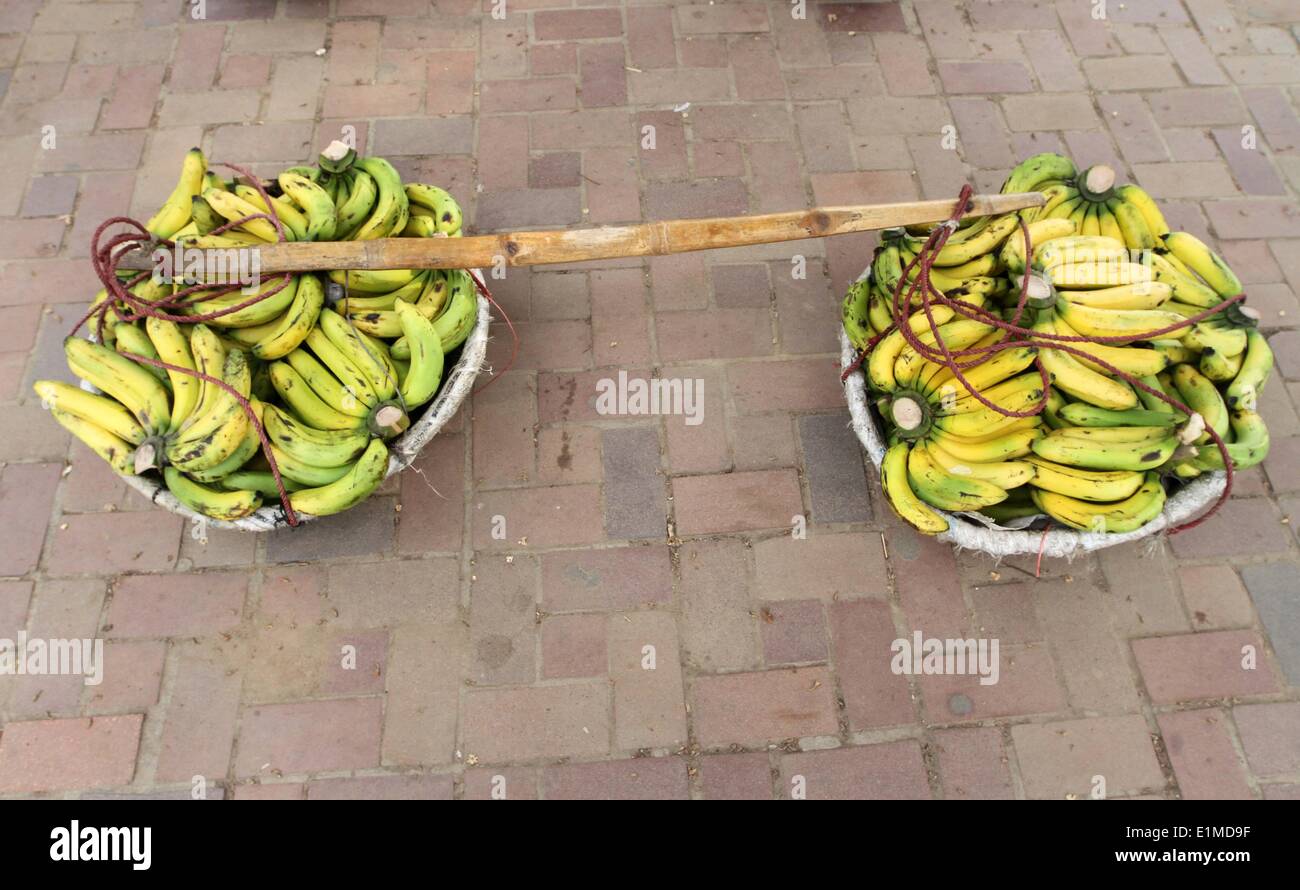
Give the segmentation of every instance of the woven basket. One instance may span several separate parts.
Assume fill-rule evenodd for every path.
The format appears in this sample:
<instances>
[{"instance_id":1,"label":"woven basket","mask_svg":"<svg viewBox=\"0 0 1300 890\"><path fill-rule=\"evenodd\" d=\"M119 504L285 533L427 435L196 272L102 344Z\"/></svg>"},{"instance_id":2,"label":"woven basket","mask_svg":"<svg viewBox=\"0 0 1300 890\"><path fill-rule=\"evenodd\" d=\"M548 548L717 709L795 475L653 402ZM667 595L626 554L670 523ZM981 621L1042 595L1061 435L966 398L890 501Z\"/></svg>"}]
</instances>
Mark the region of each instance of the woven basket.
<instances>
[{"instance_id":1,"label":"woven basket","mask_svg":"<svg viewBox=\"0 0 1300 890\"><path fill-rule=\"evenodd\" d=\"M981 551L997 557L1025 554L1066 557L1152 536L1164 529L1184 522L1206 509L1223 492L1227 475L1221 471L1202 475L1180 489L1168 498L1161 515L1135 531L1123 533L1101 533L1054 529L1045 534L1040 530L1019 530L991 524L987 526L961 515L939 511L949 522L948 530L938 535L938 539L950 542L959 548ZM843 383L854 430L878 473L886 447L877 416L871 410L864 375L856 370ZM856 352L841 329L841 369L846 368L856 359Z\"/></svg>"},{"instance_id":2,"label":"woven basket","mask_svg":"<svg viewBox=\"0 0 1300 890\"><path fill-rule=\"evenodd\" d=\"M475 326L462 347L459 359L449 370L438 394L408 430L389 444L390 454L386 477L390 477L408 467L423 449L455 414L471 391L475 380L485 360L490 316L490 305L480 293L477 297L477 317ZM155 503L170 511L215 528L262 532L289 526L279 502L270 502L245 518L232 521L215 520L197 513L182 505L162 484L157 475L123 477L128 485ZM304 522L316 517L301 515L299 519ZM94 391L86 382L81 387Z\"/></svg>"}]
</instances>

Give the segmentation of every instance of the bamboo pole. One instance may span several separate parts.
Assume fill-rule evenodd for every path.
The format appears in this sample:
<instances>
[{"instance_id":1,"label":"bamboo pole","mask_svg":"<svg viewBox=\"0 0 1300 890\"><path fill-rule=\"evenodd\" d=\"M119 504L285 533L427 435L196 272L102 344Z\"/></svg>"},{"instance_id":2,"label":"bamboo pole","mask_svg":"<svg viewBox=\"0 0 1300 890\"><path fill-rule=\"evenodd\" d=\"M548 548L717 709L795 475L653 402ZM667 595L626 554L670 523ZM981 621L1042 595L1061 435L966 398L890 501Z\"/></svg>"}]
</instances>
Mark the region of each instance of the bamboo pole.
<instances>
[{"instance_id":1,"label":"bamboo pole","mask_svg":"<svg viewBox=\"0 0 1300 890\"><path fill-rule=\"evenodd\" d=\"M276 243L257 247L261 272L459 268L481 268L501 264L509 266L567 263L622 257L647 256L798 240L942 221L950 216L954 203L951 199L882 204L829 207L752 216L674 220L631 225L548 231L531 231L451 238L392 238L362 241ZM974 195L968 217L994 215L1043 205L1043 194L1031 193ZM156 265L147 252L135 251L122 258L119 269L148 270Z\"/></svg>"}]
</instances>

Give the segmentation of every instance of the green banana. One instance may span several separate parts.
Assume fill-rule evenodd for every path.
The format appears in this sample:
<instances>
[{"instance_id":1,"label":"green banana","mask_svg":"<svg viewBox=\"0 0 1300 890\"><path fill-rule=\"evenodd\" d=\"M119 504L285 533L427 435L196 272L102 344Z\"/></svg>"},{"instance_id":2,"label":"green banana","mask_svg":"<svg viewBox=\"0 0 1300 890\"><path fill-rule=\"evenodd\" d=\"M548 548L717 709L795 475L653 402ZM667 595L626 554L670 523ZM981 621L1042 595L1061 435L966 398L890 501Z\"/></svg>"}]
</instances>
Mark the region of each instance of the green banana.
<instances>
[{"instance_id":1,"label":"green banana","mask_svg":"<svg viewBox=\"0 0 1300 890\"><path fill-rule=\"evenodd\" d=\"M388 450L380 439L373 439L363 454L344 476L330 483L318 487L299 490L290 494L290 502L294 510L310 515L325 516L345 510L364 500L384 480L389 460Z\"/></svg>"}]
</instances>

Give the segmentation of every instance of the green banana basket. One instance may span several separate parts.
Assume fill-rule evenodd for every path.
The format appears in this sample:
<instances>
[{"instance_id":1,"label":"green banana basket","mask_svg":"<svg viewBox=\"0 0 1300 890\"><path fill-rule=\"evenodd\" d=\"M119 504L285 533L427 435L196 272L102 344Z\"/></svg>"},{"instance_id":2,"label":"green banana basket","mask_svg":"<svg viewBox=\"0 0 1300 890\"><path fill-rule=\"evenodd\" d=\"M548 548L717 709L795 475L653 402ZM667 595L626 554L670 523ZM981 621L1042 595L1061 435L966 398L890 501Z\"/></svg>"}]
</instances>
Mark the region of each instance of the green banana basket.
<instances>
[{"instance_id":1,"label":"green banana basket","mask_svg":"<svg viewBox=\"0 0 1300 890\"><path fill-rule=\"evenodd\" d=\"M983 552L996 557L1040 554L1051 557L1068 557L1148 537L1193 518L1211 506L1226 487L1226 474L1220 471L1204 474L1170 494L1160 515L1135 531L1119 533L1096 533L1054 528L1048 531L1001 526L984 517L976 517L972 514L955 514L933 508L948 520L948 529L936 536L958 548ZM863 373L850 373L844 380L844 389L854 431L878 473L886 450L886 443L877 417L873 414ZM841 371L854 365L858 354L841 327Z\"/></svg>"},{"instance_id":2,"label":"green banana basket","mask_svg":"<svg viewBox=\"0 0 1300 890\"><path fill-rule=\"evenodd\" d=\"M408 467L423 449L454 416L473 388L475 380L485 361L490 319L490 304L480 293L477 297L477 315L475 326L462 346L458 360L446 373L438 393L404 433L387 444L390 451L386 477L390 477ZM154 503L174 513L187 517L204 528L217 528L256 532L265 532L289 526L283 508L271 499L255 512L241 519L228 521L203 516L180 503L167 489L157 474L124 476L126 484ZM97 392L89 383L81 380L81 388L91 392ZM298 518L303 521L315 518L304 514Z\"/></svg>"}]
</instances>

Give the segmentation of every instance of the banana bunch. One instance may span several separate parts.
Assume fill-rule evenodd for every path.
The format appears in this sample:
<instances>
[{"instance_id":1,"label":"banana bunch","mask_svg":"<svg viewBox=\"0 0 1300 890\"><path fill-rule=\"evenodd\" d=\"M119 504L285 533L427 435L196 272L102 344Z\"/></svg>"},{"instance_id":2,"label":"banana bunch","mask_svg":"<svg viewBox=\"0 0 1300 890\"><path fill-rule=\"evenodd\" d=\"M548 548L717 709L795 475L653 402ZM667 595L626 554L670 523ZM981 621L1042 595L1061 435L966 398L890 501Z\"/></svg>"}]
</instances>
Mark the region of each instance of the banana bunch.
<instances>
[{"instance_id":1,"label":"banana bunch","mask_svg":"<svg viewBox=\"0 0 1300 890\"><path fill-rule=\"evenodd\" d=\"M1220 256L1193 235L1170 230L1155 202L1135 184L1116 185L1114 171L1102 164L1079 171L1069 159L1049 152L1029 158L1010 173L1003 192L1042 191L1048 203L1016 214L963 220L933 260L930 278L936 289L1011 322L1024 280L1028 307L1016 323L1030 332L1019 338L963 311L933 303L927 318L917 293L906 307L908 329L921 344L977 351L985 358L962 358L964 384L949 368L918 353L894 322L894 295L906 293L917 273L908 269L933 227L918 226L886 231L866 274L849 288L841 308L848 341L865 354L862 368L889 444L881 469L882 485L895 512L926 534L941 533L952 519L943 512L979 512L999 523L1044 515L1078 530L1117 533L1138 529L1162 513L1168 486L1226 466L1210 431L1223 439L1232 467L1246 468L1264 460L1269 448L1268 428L1258 413L1259 394L1270 375L1274 358L1253 311L1238 303L1188 326L1184 322L1243 292L1240 281ZM1041 415L1012 418L990 408L973 394L1018 414L1043 404ZM1162 395L1185 404L1187 413L1172 407ZM1045 391L1039 367L1051 382Z\"/></svg>"},{"instance_id":2,"label":"banana bunch","mask_svg":"<svg viewBox=\"0 0 1300 890\"><path fill-rule=\"evenodd\" d=\"M200 285L173 313L193 322L135 317L126 305L107 306L102 343L70 336L63 344L70 369L97 392L50 380L36 381L34 388L55 419L123 475L157 472L173 497L194 511L221 520L240 519L281 496L256 427L261 424L293 510L318 516L335 513L361 502L384 480L390 462L386 440L408 429L413 411L433 400L443 383L447 353L462 346L478 320L474 280L463 270L340 270L268 277L246 292L201 275L186 276ZM224 180L208 170L201 150L187 152L175 190L146 226L156 237L199 248L251 248L281 240L275 224L255 214L275 215L288 241L366 240L391 237L459 237L463 215L452 195L434 185L404 182L388 161L330 147L314 166L291 167L259 188ZM148 301L169 297L173 286L150 279L131 286L134 294ZM96 307L109 298L103 290L93 299Z\"/></svg>"}]
</instances>

